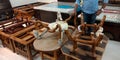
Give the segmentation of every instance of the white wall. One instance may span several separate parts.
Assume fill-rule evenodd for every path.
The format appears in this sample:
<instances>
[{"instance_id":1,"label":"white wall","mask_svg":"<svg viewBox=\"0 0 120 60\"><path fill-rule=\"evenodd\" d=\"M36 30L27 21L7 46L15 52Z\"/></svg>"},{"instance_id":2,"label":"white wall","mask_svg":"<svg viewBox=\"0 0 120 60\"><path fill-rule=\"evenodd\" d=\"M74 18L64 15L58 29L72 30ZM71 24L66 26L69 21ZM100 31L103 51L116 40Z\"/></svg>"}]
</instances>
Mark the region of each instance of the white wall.
<instances>
[{"instance_id":1,"label":"white wall","mask_svg":"<svg viewBox=\"0 0 120 60\"><path fill-rule=\"evenodd\" d=\"M38 0L38 2L45 2L46 3L57 2L57 0Z\"/></svg>"},{"instance_id":2,"label":"white wall","mask_svg":"<svg viewBox=\"0 0 120 60\"><path fill-rule=\"evenodd\" d=\"M39 0L10 0L12 7L14 7L27 4L37 2Z\"/></svg>"}]
</instances>

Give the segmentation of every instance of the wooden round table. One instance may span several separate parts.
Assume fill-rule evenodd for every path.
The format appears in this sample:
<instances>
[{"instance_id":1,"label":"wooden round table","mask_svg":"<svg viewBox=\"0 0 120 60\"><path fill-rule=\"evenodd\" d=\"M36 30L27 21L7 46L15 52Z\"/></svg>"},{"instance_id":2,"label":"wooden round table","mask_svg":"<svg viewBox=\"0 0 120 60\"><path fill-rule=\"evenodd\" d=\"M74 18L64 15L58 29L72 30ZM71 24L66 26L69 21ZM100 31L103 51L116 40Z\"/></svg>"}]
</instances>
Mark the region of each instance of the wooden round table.
<instances>
[{"instance_id":1,"label":"wooden round table","mask_svg":"<svg viewBox=\"0 0 120 60\"><path fill-rule=\"evenodd\" d=\"M53 52L54 56L52 57L51 58L53 60L57 60L57 52L61 47L62 46L58 44L58 40L60 39L60 33L59 32L55 32L53 33L47 32L45 35L44 34L40 40L35 40L33 44L34 48L39 51L40 51L41 57L42 60L43 58L43 52ZM67 40L65 36L63 39L63 40ZM51 57L47 57L49 58Z\"/></svg>"}]
</instances>

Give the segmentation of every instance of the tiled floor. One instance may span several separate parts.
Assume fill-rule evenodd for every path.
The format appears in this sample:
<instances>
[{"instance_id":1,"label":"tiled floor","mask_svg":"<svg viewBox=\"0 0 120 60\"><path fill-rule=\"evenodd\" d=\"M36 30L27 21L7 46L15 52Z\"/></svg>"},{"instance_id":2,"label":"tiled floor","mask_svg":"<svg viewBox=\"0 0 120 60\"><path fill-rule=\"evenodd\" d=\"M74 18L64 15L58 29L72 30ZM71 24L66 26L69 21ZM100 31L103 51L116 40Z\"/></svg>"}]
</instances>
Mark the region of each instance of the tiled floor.
<instances>
[{"instance_id":1,"label":"tiled floor","mask_svg":"<svg viewBox=\"0 0 120 60\"><path fill-rule=\"evenodd\" d=\"M113 41L109 41L105 51L103 55L103 56L102 60L120 60L120 42Z\"/></svg>"},{"instance_id":2,"label":"tiled floor","mask_svg":"<svg viewBox=\"0 0 120 60\"><path fill-rule=\"evenodd\" d=\"M120 47L120 42L112 41L110 40L107 45L106 48L106 49L103 56L102 60L120 60L120 56L119 58L120 54L120 50L119 52L120 48L119 45ZM0 60L28 60L26 58L20 55L18 55L15 53L14 53L8 49L1 46L3 45L0 45L0 46ZM35 60L41 60L39 54L35 56L34 59ZM45 60L47 60L46 58Z\"/></svg>"}]
</instances>

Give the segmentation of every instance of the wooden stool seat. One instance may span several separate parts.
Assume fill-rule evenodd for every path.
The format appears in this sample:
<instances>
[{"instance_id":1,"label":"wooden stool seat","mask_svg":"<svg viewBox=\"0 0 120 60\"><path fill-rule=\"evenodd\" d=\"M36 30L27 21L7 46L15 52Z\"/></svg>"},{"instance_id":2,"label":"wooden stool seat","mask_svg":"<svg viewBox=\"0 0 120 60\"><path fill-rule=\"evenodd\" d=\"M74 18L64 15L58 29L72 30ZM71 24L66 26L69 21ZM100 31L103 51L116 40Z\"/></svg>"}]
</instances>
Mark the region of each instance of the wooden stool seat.
<instances>
[{"instance_id":1,"label":"wooden stool seat","mask_svg":"<svg viewBox=\"0 0 120 60\"><path fill-rule=\"evenodd\" d=\"M60 34L56 33L47 33L39 40L35 40L33 44L35 49L41 51L52 51L56 50L60 48L60 45L58 43L58 38L59 40L58 35Z\"/></svg>"}]
</instances>

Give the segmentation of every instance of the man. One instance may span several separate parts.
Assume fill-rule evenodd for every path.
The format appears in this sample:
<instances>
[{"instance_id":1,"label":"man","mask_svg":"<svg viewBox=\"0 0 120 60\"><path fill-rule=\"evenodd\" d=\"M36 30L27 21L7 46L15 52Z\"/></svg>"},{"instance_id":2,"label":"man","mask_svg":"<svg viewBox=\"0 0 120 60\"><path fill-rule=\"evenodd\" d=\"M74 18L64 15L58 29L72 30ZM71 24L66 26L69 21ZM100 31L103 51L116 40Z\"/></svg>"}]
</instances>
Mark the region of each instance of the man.
<instances>
[{"instance_id":1,"label":"man","mask_svg":"<svg viewBox=\"0 0 120 60\"><path fill-rule=\"evenodd\" d=\"M75 3L74 13L71 15L75 14L73 15L79 15L77 14L81 13L81 10L83 12L83 16L84 22L88 23L86 24L91 24L95 23L96 17L98 15L103 11L106 6L106 5L108 2L108 0L102 0L103 4L102 2L102 7L99 9L98 5L99 6L98 2L100 1L98 0L76 0ZM89 28L87 32L89 35L92 30L92 28Z\"/></svg>"}]
</instances>

